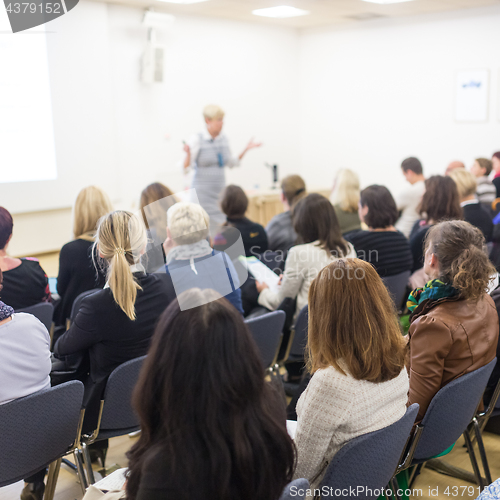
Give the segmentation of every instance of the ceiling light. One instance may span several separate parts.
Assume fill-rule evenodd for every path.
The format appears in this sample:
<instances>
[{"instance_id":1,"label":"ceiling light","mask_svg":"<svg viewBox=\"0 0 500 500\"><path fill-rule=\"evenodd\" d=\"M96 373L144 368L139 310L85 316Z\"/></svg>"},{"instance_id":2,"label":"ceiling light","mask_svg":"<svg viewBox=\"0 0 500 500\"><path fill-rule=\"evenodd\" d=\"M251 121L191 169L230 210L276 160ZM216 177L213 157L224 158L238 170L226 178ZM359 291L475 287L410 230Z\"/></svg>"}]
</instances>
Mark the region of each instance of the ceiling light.
<instances>
[{"instance_id":1,"label":"ceiling light","mask_svg":"<svg viewBox=\"0 0 500 500\"><path fill-rule=\"evenodd\" d=\"M414 1L412 0L363 0L363 1L372 3L381 4L390 4L401 3L410 1Z\"/></svg>"},{"instance_id":2,"label":"ceiling light","mask_svg":"<svg viewBox=\"0 0 500 500\"><path fill-rule=\"evenodd\" d=\"M208 0L158 0L160 1L169 3L182 4L190 4L199 3L207 1Z\"/></svg>"},{"instance_id":3,"label":"ceiling light","mask_svg":"<svg viewBox=\"0 0 500 500\"><path fill-rule=\"evenodd\" d=\"M290 6L284 6L279 6L254 10L253 9L252 14L260 16L275 18L284 18L295 17L309 14L311 12L304 10L300 9Z\"/></svg>"}]
</instances>

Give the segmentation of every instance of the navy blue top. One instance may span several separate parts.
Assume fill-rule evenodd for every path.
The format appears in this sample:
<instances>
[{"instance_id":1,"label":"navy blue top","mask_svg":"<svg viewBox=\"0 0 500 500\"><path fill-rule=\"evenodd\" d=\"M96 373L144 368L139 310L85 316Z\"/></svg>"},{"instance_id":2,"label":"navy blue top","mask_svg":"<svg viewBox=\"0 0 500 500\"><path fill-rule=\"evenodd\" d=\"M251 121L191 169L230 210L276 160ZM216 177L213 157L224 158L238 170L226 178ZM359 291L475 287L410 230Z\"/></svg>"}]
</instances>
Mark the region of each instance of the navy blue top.
<instances>
[{"instance_id":1,"label":"navy blue top","mask_svg":"<svg viewBox=\"0 0 500 500\"><path fill-rule=\"evenodd\" d=\"M213 289L228 300L243 315L243 310L241 298L240 280L233 264L228 256L223 252L212 250L212 254L202 257L194 258L192 266L190 260L180 260L172 259L165 267L166 273L170 275L177 296L181 293L192 288L207 289Z\"/></svg>"}]
</instances>

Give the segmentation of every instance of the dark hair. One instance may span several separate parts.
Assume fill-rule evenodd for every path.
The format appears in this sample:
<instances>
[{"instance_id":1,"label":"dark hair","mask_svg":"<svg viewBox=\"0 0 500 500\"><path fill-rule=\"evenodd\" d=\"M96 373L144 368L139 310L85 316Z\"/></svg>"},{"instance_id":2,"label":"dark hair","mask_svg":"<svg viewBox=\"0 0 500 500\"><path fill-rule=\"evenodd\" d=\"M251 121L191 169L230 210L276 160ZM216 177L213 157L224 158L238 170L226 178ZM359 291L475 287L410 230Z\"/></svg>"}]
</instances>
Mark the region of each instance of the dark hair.
<instances>
[{"instance_id":1,"label":"dark hair","mask_svg":"<svg viewBox=\"0 0 500 500\"><path fill-rule=\"evenodd\" d=\"M157 232L156 239L163 241L166 237L167 218L166 213L170 207L177 202L173 193L168 187L161 183L156 182L149 185L142 191L140 199L140 208L146 229L153 229Z\"/></svg>"},{"instance_id":2,"label":"dark hair","mask_svg":"<svg viewBox=\"0 0 500 500\"><path fill-rule=\"evenodd\" d=\"M423 174L423 168L421 162L417 158L413 157L409 157L402 162L401 167L404 172L406 172L410 170L416 174L421 175Z\"/></svg>"},{"instance_id":3,"label":"dark hair","mask_svg":"<svg viewBox=\"0 0 500 500\"><path fill-rule=\"evenodd\" d=\"M301 243L310 243L319 240L321 247L329 252L339 252L338 257L345 257L348 251L348 246L346 242L342 237L339 223L333 207L329 200L320 194L316 193L312 193L298 201L293 210L293 227L298 236Z\"/></svg>"},{"instance_id":4,"label":"dark hair","mask_svg":"<svg viewBox=\"0 0 500 500\"><path fill-rule=\"evenodd\" d=\"M12 233L13 229L13 219L9 211L2 207L0 207L0 249L4 249Z\"/></svg>"},{"instance_id":5,"label":"dark hair","mask_svg":"<svg viewBox=\"0 0 500 500\"><path fill-rule=\"evenodd\" d=\"M500 160L500 150L499 152L496 152L491 156L494 157Z\"/></svg>"},{"instance_id":6,"label":"dark hair","mask_svg":"<svg viewBox=\"0 0 500 500\"><path fill-rule=\"evenodd\" d=\"M234 185L228 185L223 192L221 202L221 209L228 218L243 218L248 207L248 199L245 193L241 187Z\"/></svg>"},{"instance_id":7,"label":"dark hair","mask_svg":"<svg viewBox=\"0 0 500 500\"><path fill-rule=\"evenodd\" d=\"M457 186L451 177L446 176L434 175L425 180L425 192L419 207L419 211L426 221L434 223L449 219L462 219L463 215Z\"/></svg>"},{"instance_id":8,"label":"dark hair","mask_svg":"<svg viewBox=\"0 0 500 500\"><path fill-rule=\"evenodd\" d=\"M371 228L375 229L388 227L394 225L398 218L398 212L396 204L393 197L390 192L385 186L377 185L371 185L361 191L360 198L360 203L362 207L368 206L368 212L364 218L367 225Z\"/></svg>"},{"instance_id":9,"label":"dark hair","mask_svg":"<svg viewBox=\"0 0 500 500\"><path fill-rule=\"evenodd\" d=\"M293 205L306 195L306 186L304 180L298 175L289 175L282 180L281 185L282 192L291 208L293 207Z\"/></svg>"},{"instance_id":10,"label":"dark hair","mask_svg":"<svg viewBox=\"0 0 500 500\"><path fill-rule=\"evenodd\" d=\"M481 168L485 169L485 175L487 176L491 173L493 165L491 160L484 158L477 158L475 161L478 163ZM500 159L500 153L498 158Z\"/></svg>"},{"instance_id":11,"label":"dark hair","mask_svg":"<svg viewBox=\"0 0 500 500\"><path fill-rule=\"evenodd\" d=\"M278 395L264 379L264 372L255 343L241 316L228 301L212 290L191 289L172 302L159 319L149 352L133 395L133 403L140 420L142 435L129 452L129 472L126 490L128 500L135 500L141 480L141 470L160 453L169 458L156 466L165 471L175 498L205 498L209 500L276 500L293 475L295 449L286 429L285 409ZM180 311L179 301L192 308Z\"/></svg>"},{"instance_id":12,"label":"dark hair","mask_svg":"<svg viewBox=\"0 0 500 500\"><path fill-rule=\"evenodd\" d=\"M485 243L484 237L481 231L466 221L445 221L431 227L427 233L424 245L426 249L431 245L431 251L437 257L442 281L450 284L460 291L460 298L477 300L487 291L491 277L496 271L484 249Z\"/></svg>"}]
</instances>

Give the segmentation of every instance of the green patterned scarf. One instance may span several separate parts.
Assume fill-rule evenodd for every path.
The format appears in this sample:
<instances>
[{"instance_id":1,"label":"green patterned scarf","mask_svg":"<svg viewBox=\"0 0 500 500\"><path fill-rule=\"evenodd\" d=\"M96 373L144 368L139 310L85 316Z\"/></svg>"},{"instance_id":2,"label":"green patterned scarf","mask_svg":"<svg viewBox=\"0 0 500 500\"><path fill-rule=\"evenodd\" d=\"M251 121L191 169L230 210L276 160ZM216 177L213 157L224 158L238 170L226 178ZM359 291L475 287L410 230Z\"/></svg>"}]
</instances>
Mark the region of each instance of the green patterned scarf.
<instances>
[{"instance_id":1,"label":"green patterned scarf","mask_svg":"<svg viewBox=\"0 0 500 500\"><path fill-rule=\"evenodd\" d=\"M412 312L424 301L428 299L435 300L443 298L454 297L460 292L449 284L448 285L437 279L426 282L424 287L413 290L408 297L407 306L410 312Z\"/></svg>"}]
</instances>

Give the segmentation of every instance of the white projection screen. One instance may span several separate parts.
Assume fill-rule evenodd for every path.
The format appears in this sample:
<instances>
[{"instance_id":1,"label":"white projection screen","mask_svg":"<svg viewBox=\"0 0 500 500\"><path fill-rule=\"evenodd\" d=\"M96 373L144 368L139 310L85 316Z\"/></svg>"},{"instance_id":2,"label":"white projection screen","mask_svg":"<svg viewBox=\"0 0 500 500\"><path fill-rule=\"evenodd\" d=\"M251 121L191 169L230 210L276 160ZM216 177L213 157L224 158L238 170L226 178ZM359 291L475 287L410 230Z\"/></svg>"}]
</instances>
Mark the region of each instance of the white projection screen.
<instances>
[{"instance_id":1,"label":"white projection screen","mask_svg":"<svg viewBox=\"0 0 500 500\"><path fill-rule=\"evenodd\" d=\"M0 8L0 177L0 183L7 183L50 180L57 179L57 170L47 49L43 25L36 28L37 33L28 33L10 34L10 26L5 9Z\"/></svg>"}]
</instances>

